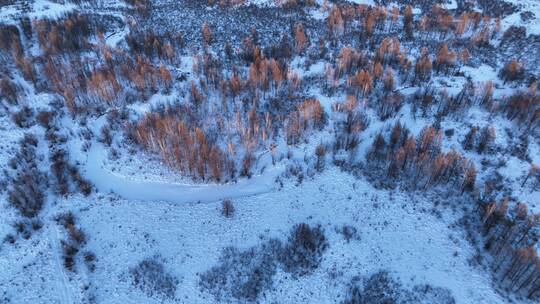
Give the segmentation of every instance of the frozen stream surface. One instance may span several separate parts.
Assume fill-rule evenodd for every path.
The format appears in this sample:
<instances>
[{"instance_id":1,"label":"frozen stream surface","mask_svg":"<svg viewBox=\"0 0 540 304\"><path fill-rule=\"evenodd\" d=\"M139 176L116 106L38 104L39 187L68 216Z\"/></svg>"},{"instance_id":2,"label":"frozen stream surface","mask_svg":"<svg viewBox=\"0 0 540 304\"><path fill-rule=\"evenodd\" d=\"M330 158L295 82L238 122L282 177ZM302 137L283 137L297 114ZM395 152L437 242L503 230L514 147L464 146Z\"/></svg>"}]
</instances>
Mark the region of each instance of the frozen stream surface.
<instances>
[{"instance_id":1,"label":"frozen stream surface","mask_svg":"<svg viewBox=\"0 0 540 304\"><path fill-rule=\"evenodd\" d=\"M271 191L274 186L274 182L275 178L280 171L279 166L270 168L266 170L260 175L254 175L250 179L244 178L235 183L223 184L193 184L171 183L159 181L133 180L112 171L103 166L106 159L106 151L100 144L95 144L88 150L87 159L82 171L85 178L89 179L99 191L106 193L112 192L126 199L132 200L153 201L164 201L177 203L196 202L209 202L227 198L231 199L260 194Z\"/></svg>"}]
</instances>

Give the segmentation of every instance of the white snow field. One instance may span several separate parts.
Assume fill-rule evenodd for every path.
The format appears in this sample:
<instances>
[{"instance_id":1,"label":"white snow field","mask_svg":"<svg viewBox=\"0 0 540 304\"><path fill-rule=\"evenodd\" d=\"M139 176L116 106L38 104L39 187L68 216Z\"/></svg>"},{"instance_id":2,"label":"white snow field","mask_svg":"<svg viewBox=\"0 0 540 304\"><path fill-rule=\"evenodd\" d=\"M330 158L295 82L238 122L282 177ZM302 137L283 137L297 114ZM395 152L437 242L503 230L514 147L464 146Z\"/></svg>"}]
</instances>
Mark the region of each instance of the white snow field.
<instances>
[{"instance_id":1,"label":"white snow field","mask_svg":"<svg viewBox=\"0 0 540 304\"><path fill-rule=\"evenodd\" d=\"M405 286L430 283L435 286L448 288L458 303L505 303L493 290L489 278L484 270L470 266L473 250L464 238L461 228L450 228L460 212L454 214L449 207L439 219L431 212L434 202L397 192L381 191L373 188L364 180L355 178L333 167L313 180L309 179L299 186L287 185L283 188L252 196L237 197L233 200L237 212L233 218L225 218L220 214L221 202L199 203L178 203L130 200L97 194L88 198L76 197L59 201L56 210L75 209L79 223L90 237L85 248L94 252L98 258L95 273L88 274L88 278L93 282L98 303L161 303L161 299L150 298L132 286L128 274L129 268L144 258L159 255L166 261L166 268L180 279L176 293L177 303L214 303L212 296L201 291L198 285L198 275L206 271L216 263L223 247L228 246L247 248L259 244L260 236L284 238L293 225L300 222L322 225L330 244L320 267L313 274L294 280L280 270L274 279L275 290L269 291L260 303L339 303L344 298L349 280L358 275L367 275L381 269L387 269L400 278ZM16 303L77 303L70 299L80 299L83 277L78 273L66 280L62 267L57 267L55 232L41 231L35 239L35 245L27 243L7 250L13 254L0 254L0 264L4 272L0 279L0 286L6 286L8 281L20 282L20 288L7 291ZM348 224L358 230L360 239L347 242L335 230ZM53 233L50 238L39 235Z\"/></svg>"}]
</instances>

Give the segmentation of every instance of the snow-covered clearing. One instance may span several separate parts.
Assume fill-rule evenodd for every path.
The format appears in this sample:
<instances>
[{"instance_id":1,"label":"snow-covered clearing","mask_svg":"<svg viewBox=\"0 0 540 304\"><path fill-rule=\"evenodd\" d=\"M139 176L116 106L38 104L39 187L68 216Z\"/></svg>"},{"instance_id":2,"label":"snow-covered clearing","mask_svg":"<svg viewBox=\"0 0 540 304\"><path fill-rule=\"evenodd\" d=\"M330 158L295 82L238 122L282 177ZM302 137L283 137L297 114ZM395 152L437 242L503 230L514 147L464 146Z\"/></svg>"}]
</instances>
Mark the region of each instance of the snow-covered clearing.
<instances>
[{"instance_id":1,"label":"snow-covered clearing","mask_svg":"<svg viewBox=\"0 0 540 304\"><path fill-rule=\"evenodd\" d=\"M323 264L314 274L295 281L280 271L275 278L275 288L260 303L270 303L277 300L288 303L337 303L344 297L346 285L353 276L369 274L382 268L389 269L407 285L426 283L450 289L458 303L505 303L500 297L493 293L488 276L482 270L471 267L468 261L473 252L460 231L447 227L457 219L451 212L439 219L430 212L434 204L420 197L376 190L362 180L357 180L333 167L313 180L308 180L298 187L287 185L281 190L235 199L236 215L231 219L224 218L220 213L221 202L179 204L117 199L111 197L70 200L62 203L76 206L82 227L92 236L87 246L99 257L93 279L101 285L98 294L99 302L108 303L134 303L160 303L133 288L126 277L127 269L148 256L159 255L166 260L166 267L181 280L175 297L183 303L211 303L213 298L198 289L198 276L216 263L223 247L234 246L245 248L259 244L259 236L283 238L294 224L303 222L323 224L331 246L324 256ZM347 242L334 230L346 224L358 228L360 239Z\"/></svg>"}]
</instances>

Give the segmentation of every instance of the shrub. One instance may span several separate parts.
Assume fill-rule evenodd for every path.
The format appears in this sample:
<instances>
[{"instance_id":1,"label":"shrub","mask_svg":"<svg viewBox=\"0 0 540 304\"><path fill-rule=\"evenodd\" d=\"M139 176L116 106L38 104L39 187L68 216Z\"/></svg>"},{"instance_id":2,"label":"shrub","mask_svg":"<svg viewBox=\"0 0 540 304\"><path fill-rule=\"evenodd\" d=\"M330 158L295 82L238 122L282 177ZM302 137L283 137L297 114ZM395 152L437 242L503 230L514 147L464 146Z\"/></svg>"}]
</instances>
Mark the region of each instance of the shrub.
<instances>
[{"instance_id":1,"label":"shrub","mask_svg":"<svg viewBox=\"0 0 540 304\"><path fill-rule=\"evenodd\" d=\"M493 148L494 142L496 137L494 128L490 126L486 126L481 129L480 135L478 140L477 151L478 153L482 153L486 151L488 151Z\"/></svg>"},{"instance_id":2,"label":"shrub","mask_svg":"<svg viewBox=\"0 0 540 304\"><path fill-rule=\"evenodd\" d=\"M426 283L425 285L418 285L413 288L413 299L414 303L423 304L455 304L456 302L450 290L443 288L439 287L435 287Z\"/></svg>"},{"instance_id":3,"label":"shrub","mask_svg":"<svg viewBox=\"0 0 540 304\"><path fill-rule=\"evenodd\" d=\"M343 121L339 121L335 123L336 136L334 146L334 150L338 150L343 149L347 151L353 150L358 146L359 142L358 136L368 127L370 122L368 117L365 113L357 111L347 111Z\"/></svg>"},{"instance_id":4,"label":"shrub","mask_svg":"<svg viewBox=\"0 0 540 304\"><path fill-rule=\"evenodd\" d=\"M92 190L92 184L87 180L82 177L77 167L75 166L70 165L68 170L69 170L70 175L79 192L86 196L90 195L90 194Z\"/></svg>"},{"instance_id":5,"label":"shrub","mask_svg":"<svg viewBox=\"0 0 540 304\"><path fill-rule=\"evenodd\" d=\"M24 238L22 239L28 240L31 236L31 232L29 223L26 221L18 221L13 224L13 226L15 229L18 235L20 235Z\"/></svg>"},{"instance_id":6,"label":"shrub","mask_svg":"<svg viewBox=\"0 0 540 304\"><path fill-rule=\"evenodd\" d=\"M69 242L62 241L61 243L63 252L64 266L67 270L72 271L75 264L75 256L79 250L75 244L67 243Z\"/></svg>"},{"instance_id":7,"label":"shrub","mask_svg":"<svg viewBox=\"0 0 540 304\"><path fill-rule=\"evenodd\" d=\"M357 230L354 226L347 225L343 225L341 228L337 229L337 232L343 235L343 237L348 243L352 239L356 240L360 240L360 237Z\"/></svg>"},{"instance_id":8,"label":"shrub","mask_svg":"<svg viewBox=\"0 0 540 304\"><path fill-rule=\"evenodd\" d=\"M231 200L227 199L224 199L222 203L222 213L225 217L229 218L233 216L235 211L234 205L233 204Z\"/></svg>"},{"instance_id":9,"label":"shrub","mask_svg":"<svg viewBox=\"0 0 540 304\"><path fill-rule=\"evenodd\" d=\"M239 300L254 302L259 298L260 294L271 287L273 283L273 275L275 274L277 265L276 261L281 249L281 243L276 240L271 240L258 247L253 247L245 251L240 251L236 248L230 247L224 249L220 258L218 265L213 267L205 273L201 275L200 284L202 288L210 293L219 301L226 300L232 298Z\"/></svg>"},{"instance_id":10,"label":"shrub","mask_svg":"<svg viewBox=\"0 0 540 304\"><path fill-rule=\"evenodd\" d=\"M20 144L20 149L13 158L9 162L11 168L17 172L9 179L8 198L9 203L21 213L24 217L33 217L37 215L41 209L45 199L44 191L47 187L47 180L45 174L38 170L35 162L37 158L36 151L38 142L34 135L26 134Z\"/></svg>"},{"instance_id":11,"label":"shrub","mask_svg":"<svg viewBox=\"0 0 540 304\"><path fill-rule=\"evenodd\" d=\"M71 226L75 225L75 218L72 212L69 211L56 217L55 220L65 228L67 229L70 225Z\"/></svg>"},{"instance_id":12,"label":"shrub","mask_svg":"<svg viewBox=\"0 0 540 304\"><path fill-rule=\"evenodd\" d=\"M283 265L284 270L295 275L300 276L308 274L319 266L324 252L328 247L328 243L325 237L323 229L319 225L312 228L308 224L302 223L295 226L292 230L287 243L284 248L280 259Z\"/></svg>"},{"instance_id":13,"label":"shrub","mask_svg":"<svg viewBox=\"0 0 540 304\"><path fill-rule=\"evenodd\" d=\"M392 278L387 271L379 271L369 277L365 283L362 295L363 303L377 304L396 303L398 302L400 294L401 284L397 281Z\"/></svg>"},{"instance_id":14,"label":"shrub","mask_svg":"<svg viewBox=\"0 0 540 304\"><path fill-rule=\"evenodd\" d=\"M43 127L47 129L49 129L53 126L52 125L54 118L54 112L50 111L40 111L36 116L36 121Z\"/></svg>"},{"instance_id":15,"label":"shrub","mask_svg":"<svg viewBox=\"0 0 540 304\"><path fill-rule=\"evenodd\" d=\"M233 247L227 247L223 251L218 264L200 276L200 287L214 296L217 301L229 301L233 299L238 301L257 302L261 294L272 287L274 275L278 266L282 267L285 271L297 276L305 275L317 268L321 260L322 254L328 246L322 230L319 225L313 228L306 224L299 224L294 227L285 247L279 239L271 239L264 241L261 245L253 247L243 251Z\"/></svg>"},{"instance_id":16,"label":"shrub","mask_svg":"<svg viewBox=\"0 0 540 304\"><path fill-rule=\"evenodd\" d=\"M67 228L68 233L71 240L80 245L80 244L84 244L86 241L86 234L80 229L73 225L69 225Z\"/></svg>"},{"instance_id":17,"label":"shrub","mask_svg":"<svg viewBox=\"0 0 540 304\"><path fill-rule=\"evenodd\" d=\"M33 230L36 231L40 230L43 226L43 222L42 224L41 220L37 219L35 220L33 220L30 224Z\"/></svg>"},{"instance_id":18,"label":"shrub","mask_svg":"<svg viewBox=\"0 0 540 304\"><path fill-rule=\"evenodd\" d=\"M68 237L67 241L62 240L61 242L63 250L64 265L69 271L73 271L73 267L75 266L76 257L77 253L81 251L82 247L86 244L87 237L83 230L79 227L77 227L75 217L71 211L58 215L55 219L56 222L64 227L67 233ZM89 270L92 271L96 268L92 263L96 256L87 251L88 252L83 253L84 260Z\"/></svg>"},{"instance_id":19,"label":"shrub","mask_svg":"<svg viewBox=\"0 0 540 304\"><path fill-rule=\"evenodd\" d=\"M84 261L89 271L94 272L96 268L95 263L96 257L94 253L89 251L87 251L83 253L83 255Z\"/></svg>"},{"instance_id":20,"label":"shrub","mask_svg":"<svg viewBox=\"0 0 540 304\"><path fill-rule=\"evenodd\" d=\"M42 184L45 176L35 168L25 168L23 172L19 173L12 183L11 189L8 192L8 200L12 206L16 208L24 217L33 217L37 215L41 209L43 205L45 197Z\"/></svg>"},{"instance_id":21,"label":"shrub","mask_svg":"<svg viewBox=\"0 0 540 304\"><path fill-rule=\"evenodd\" d=\"M5 76L0 80L0 100L5 98L10 104L17 104L18 100L19 91L21 91L21 88L20 88L9 78Z\"/></svg>"},{"instance_id":22,"label":"shrub","mask_svg":"<svg viewBox=\"0 0 540 304\"><path fill-rule=\"evenodd\" d=\"M515 59L514 59L505 64L505 65L501 71L500 70L500 75L504 82L505 83L509 81L515 81L524 79L525 75L525 70L523 66L520 62Z\"/></svg>"},{"instance_id":23,"label":"shrub","mask_svg":"<svg viewBox=\"0 0 540 304\"><path fill-rule=\"evenodd\" d=\"M156 258L146 258L130 270L131 277L133 285L141 290L150 297L156 296L156 297L172 299L175 297L176 287L178 280L166 271L163 263Z\"/></svg>"},{"instance_id":24,"label":"shrub","mask_svg":"<svg viewBox=\"0 0 540 304\"><path fill-rule=\"evenodd\" d=\"M387 271L383 270L373 274L367 278L362 286L361 286L354 282L351 285L347 299L342 303L347 304L384 304L405 303L401 299L404 292L401 288L401 284L392 278Z\"/></svg>"},{"instance_id":25,"label":"shrub","mask_svg":"<svg viewBox=\"0 0 540 304\"><path fill-rule=\"evenodd\" d=\"M16 240L16 238L11 234L7 234L4 238L4 242L7 243L14 244Z\"/></svg>"},{"instance_id":26,"label":"shrub","mask_svg":"<svg viewBox=\"0 0 540 304\"><path fill-rule=\"evenodd\" d=\"M67 158L67 152L62 149L55 149L50 151L51 171L55 180L56 192L62 196L66 196L70 193L69 184L69 178L67 174L68 165Z\"/></svg>"},{"instance_id":27,"label":"shrub","mask_svg":"<svg viewBox=\"0 0 540 304\"><path fill-rule=\"evenodd\" d=\"M33 110L26 106L25 106L21 108L21 110L12 114L12 118L13 122L19 127L22 128L27 128L31 127L34 123L33 118Z\"/></svg>"},{"instance_id":28,"label":"shrub","mask_svg":"<svg viewBox=\"0 0 540 304\"><path fill-rule=\"evenodd\" d=\"M67 151L63 149L55 149L51 149L51 154L50 158L51 164L51 171L53 174L54 180L54 184L56 188L56 192L61 195L66 196L77 191L79 191L86 196L87 196L91 193L92 187L91 183L84 179L79 172L77 167L69 164L69 156Z\"/></svg>"},{"instance_id":29,"label":"shrub","mask_svg":"<svg viewBox=\"0 0 540 304\"><path fill-rule=\"evenodd\" d=\"M103 143L107 146L110 146L112 143L112 137L110 131L109 126L104 126L101 128L101 132L99 141Z\"/></svg>"},{"instance_id":30,"label":"shrub","mask_svg":"<svg viewBox=\"0 0 540 304\"><path fill-rule=\"evenodd\" d=\"M455 304L455 300L448 289L438 287L434 287L428 284L415 286L412 290L404 289L400 281L394 278L385 270L380 270L367 278L363 284L357 284L356 279L352 282L345 300L342 304L392 304L396 303L403 304Z\"/></svg>"},{"instance_id":31,"label":"shrub","mask_svg":"<svg viewBox=\"0 0 540 304\"><path fill-rule=\"evenodd\" d=\"M361 287L360 289L359 287L355 285L350 288L347 300L344 301L343 304L362 304L366 302L363 302Z\"/></svg>"},{"instance_id":32,"label":"shrub","mask_svg":"<svg viewBox=\"0 0 540 304\"><path fill-rule=\"evenodd\" d=\"M315 152L316 158L315 169L319 172L323 171L324 169L325 164L326 148L323 144L319 144L316 148Z\"/></svg>"}]
</instances>

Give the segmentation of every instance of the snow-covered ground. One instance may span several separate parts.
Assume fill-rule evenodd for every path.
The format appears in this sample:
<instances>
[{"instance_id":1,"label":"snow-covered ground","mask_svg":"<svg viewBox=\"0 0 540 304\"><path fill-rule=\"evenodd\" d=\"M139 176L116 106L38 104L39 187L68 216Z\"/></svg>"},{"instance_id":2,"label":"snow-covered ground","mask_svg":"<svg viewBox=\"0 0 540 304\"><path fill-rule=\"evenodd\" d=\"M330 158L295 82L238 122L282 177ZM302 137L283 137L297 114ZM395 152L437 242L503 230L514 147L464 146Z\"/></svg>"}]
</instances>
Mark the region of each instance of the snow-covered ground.
<instances>
[{"instance_id":1,"label":"snow-covered ground","mask_svg":"<svg viewBox=\"0 0 540 304\"><path fill-rule=\"evenodd\" d=\"M69 2L62 4L45 0L36 0L32 1L22 1L15 4L0 7L0 23L5 22L11 22L21 15L25 15L32 19L41 19L45 18L50 19L54 19L59 17L74 10L77 6ZM29 3L28 12L24 6L24 3Z\"/></svg>"},{"instance_id":2,"label":"snow-covered ground","mask_svg":"<svg viewBox=\"0 0 540 304\"><path fill-rule=\"evenodd\" d=\"M521 1L517 0L507 0L505 1L515 5L520 9L516 12L506 17L502 20L503 30L504 30L513 25L520 26L525 26L528 34L540 35L540 1L534 0ZM533 19L524 22L521 17L521 13L527 11L533 13Z\"/></svg>"},{"instance_id":3,"label":"snow-covered ground","mask_svg":"<svg viewBox=\"0 0 540 304\"><path fill-rule=\"evenodd\" d=\"M178 303L215 303L215 298L199 287L199 276L216 264L224 247L250 248L269 238L285 239L291 228L298 223L321 224L329 241L329 247L319 268L312 274L296 279L279 269L272 288L260 299L260 303L341 303L351 280L358 275L366 276L385 268L410 288L418 284L427 284L448 289L458 303L507 303L507 299L497 293L489 271L472 262L478 251L466 240L464 228L455 223L463 216L461 205L446 205L431 197L394 190L376 189L362 177L349 175L329 162L323 172L307 177L299 185L295 178L276 180L291 162L313 161L313 151L319 143L329 144L334 135L332 105L345 101L345 93L327 97L319 87L310 87L308 92L318 99L329 116L327 127L309 138L310 142L298 147L289 147L279 141L279 160L274 167L266 150L260 153L254 176L225 184L205 183L182 176L152 156L138 150L133 153L117 142L110 149L93 139L87 142L77 137L82 128L66 115L61 123L61 130L72 135L67 144L71 160L96 189L88 198L78 194L48 200L41 216L45 225L28 240L17 240L14 244L0 243L0 304L6 297L13 303L82 303L91 293L98 303L160 303L169 301L151 297L134 287L128 270L145 258L157 256L164 260L167 270L179 279L174 301ZM497 169L511 186L514 201L528 202L531 212L540 212L540 191L521 184L530 166L528 162L511 155L505 149L515 140L505 131L514 127L514 123L474 105L458 117L448 116L440 122L442 130L455 130L454 136L443 139L443 151L456 150L472 160L481 169L483 160L502 163ZM54 220L56 216L71 210L77 218L77 224L89 236L84 249L97 255L95 272L89 272L79 263L76 273L67 271L63 264L61 241L67 238L66 232ZM364 108L371 124L360 134L357 157L362 160L376 135L399 121L417 135L426 126L434 122L433 117L413 117L411 104L405 104L392 119L381 121L371 108ZM477 66L466 66L461 69L465 77L433 77L433 84L453 95L458 94L469 77L476 85L493 81L495 98L507 96L513 92L499 79L497 68L484 64ZM488 156L463 150L461 144L471 125L493 126L496 132L496 152ZM6 169L25 131L15 128L7 115L0 115L0 172ZM33 18L55 18L77 8L73 3L61 4L39 0L31 3L29 16ZM305 68L305 59L296 57L291 64L291 69L303 78L324 79L325 62L317 61ZM155 94L148 100L129 105L130 114L144 114L154 106L176 101L179 93L173 90L169 95ZM12 232L17 215L2 192L0 196L0 238ZM539 13L527 25L528 33L540 33L540 1L511 1L521 8ZM48 94L36 95L29 83L19 78L33 109L45 108L53 96ZM112 48L120 46L130 30L126 27L107 33L105 42ZM23 11L18 4L0 7L0 22L12 20ZM540 144L531 135L528 150L532 163L540 164ZM99 133L106 119L89 117L85 124L95 135ZM235 209L234 217L226 218L221 213L223 199L232 199ZM339 231L345 224L358 230L358 236L347 242ZM503 19L503 27L521 24L519 12ZM192 57L186 56L178 68L179 72L191 72ZM245 2L258 5L275 5L274 0L254 0ZM123 2L103 1L102 6L124 8ZM416 93L419 87L408 87L400 92L406 96ZM479 170L478 183L483 182L492 172ZM315 10L310 13L317 19L324 19L326 12ZM37 126L27 131L43 136L43 130ZM457 1L447 1L446 8L457 8ZM355 0L351 2L373 5L374 1ZM110 157L111 149L121 149L116 157ZM283 158L289 149L293 155L290 161Z\"/></svg>"},{"instance_id":4,"label":"snow-covered ground","mask_svg":"<svg viewBox=\"0 0 540 304\"><path fill-rule=\"evenodd\" d=\"M203 273L216 263L223 247L228 246L247 248L258 244L261 236L283 238L294 224L301 222L322 225L331 244L320 267L314 274L295 280L280 271L275 278L275 290L270 291L261 303L283 302L290 303L335 303L344 297L349 280L358 275L367 275L380 269L388 269L408 286L427 283L449 289L458 303L505 303L491 288L489 277L483 270L470 266L469 261L474 252L465 239L461 230L448 227L458 218L452 212L443 212L444 217L437 217L431 211L434 207L432 201L398 192L381 191L373 188L364 180L354 178L332 167L314 179L308 179L298 187L287 184L284 188L256 195L234 198L236 212L233 218L225 218L220 214L221 201L206 203L170 203L162 201L130 200L97 194L88 198L76 197L60 201L56 210L75 209L80 226L91 236L86 247L97 255L96 272L89 275L93 282L99 282L96 292L98 303L158 303L162 300L152 299L133 287L127 277L128 269L144 258L159 255L166 261L167 269L181 280L175 297L182 303L213 303L212 297L198 288L198 274ZM79 297L78 275L67 282L60 282L64 289L39 288L63 277L55 269L46 266L55 264L54 239L38 237L36 244L7 249L14 254L22 250L21 258L14 262L12 254L0 254L0 264L9 276L0 276L0 286L7 286L9 281L31 283L27 288L11 289L6 291L16 303L29 303L38 296L51 300L58 297L62 301ZM347 242L335 231L344 225L349 225L358 229L359 239ZM31 265L34 271L19 271L23 265ZM36 271L41 267L51 270L50 275Z\"/></svg>"}]
</instances>

